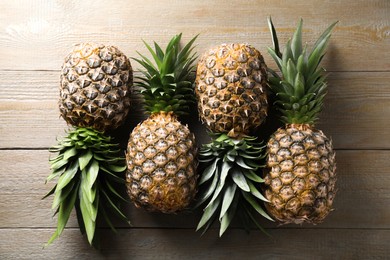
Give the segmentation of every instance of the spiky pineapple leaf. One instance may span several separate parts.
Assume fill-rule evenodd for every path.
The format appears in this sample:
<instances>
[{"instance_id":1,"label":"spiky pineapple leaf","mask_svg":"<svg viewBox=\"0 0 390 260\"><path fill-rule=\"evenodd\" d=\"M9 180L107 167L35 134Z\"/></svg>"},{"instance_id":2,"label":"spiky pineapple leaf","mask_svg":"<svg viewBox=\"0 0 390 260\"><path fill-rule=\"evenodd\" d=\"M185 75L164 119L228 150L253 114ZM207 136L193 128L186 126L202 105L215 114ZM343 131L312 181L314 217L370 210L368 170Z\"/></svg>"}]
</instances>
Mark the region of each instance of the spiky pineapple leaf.
<instances>
[{"instance_id":1,"label":"spiky pineapple leaf","mask_svg":"<svg viewBox=\"0 0 390 260\"><path fill-rule=\"evenodd\" d=\"M102 192L106 199L108 203L114 210L113 212L119 216L123 219L130 223L127 219L127 218L113 201L111 197L109 196L105 190L102 190Z\"/></svg>"},{"instance_id":2,"label":"spiky pineapple leaf","mask_svg":"<svg viewBox=\"0 0 390 260\"><path fill-rule=\"evenodd\" d=\"M230 163L226 162L222 162L222 164L220 172L217 172L215 173L219 175L219 181L218 181L216 189L215 188L213 196L211 199L209 203L205 208L206 209L215 201L225 186L225 182L227 177L230 170L233 166Z\"/></svg>"},{"instance_id":3,"label":"spiky pineapple leaf","mask_svg":"<svg viewBox=\"0 0 390 260\"><path fill-rule=\"evenodd\" d=\"M193 50L193 44L198 36L193 37L183 48L180 48L181 33L171 39L167 45L165 51L154 41L154 50L149 44L144 41L146 47L153 58L154 63L144 55L137 52L142 59L132 58L136 61L145 69L140 72L144 75L136 78L135 85L139 87L144 99L144 108L147 112L152 114L162 111L168 112L173 111L175 114L180 115L188 113L188 103L194 103L194 98L192 84L191 72L194 68L194 63L197 57Z\"/></svg>"},{"instance_id":4,"label":"spiky pineapple leaf","mask_svg":"<svg viewBox=\"0 0 390 260\"><path fill-rule=\"evenodd\" d=\"M250 189L247 182L245 177L241 170L241 169L236 167L236 168L233 169L232 172L231 176L233 180L241 190L248 192L250 191Z\"/></svg>"},{"instance_id":5,"label":"spiky pineapple leaf","mask_svg":"<svg viewBox=\"0 0 390 260\"><path fill-rule=\"evenodd\" d=\"M161 49L155 41L154 44L156 48L156 52L152 49L148 43L143 40L143 42L144 44L152 55L156 64L157 64L157 67L161 67L162 60L163 56L164 56L161 50ZM143 59L148 61L149 64L152 64L148 59L140 54L139 54ZM161 52L160 55L157 55L157 51L158 53L160 50ZM162 56L161 54L162 53Z\"/></svg>"},{"instance_id":6,"label":"spiky pineapple leaf","mask_svg":"<svg viewBox=\"0 0 390 260\"><path fill-rule=\"evenodd\" d=\"M78 158L78 159L80 170L83 170L89 163L93 156L93 153L88 148L88 150L81 154Z\"/></svg>"},{"instance_id":7,"label":"spiky pineapple leaf","mask_svg":"<svg viewBox=\"0 0 390 260\"><path fill-rule=\"evenodd\" d=\"M80 192L79 196L80 200L80 204L81 213L85 230L86 232L89 243L92 244L93 239L95 231L95 227L96 223L93 220L90 214L90 209L88 204L82 192Z\"/></svg>"},{"instance_id":8,"label":"spiky pineapple leaf","mask_svg":"<svg viewBox=\"0 0 390 260\"><path fill-rule=\"evenodd\" d=\"M205 209L202 216L201 220L200 220L196 230L198 231L200 229L213 217L216 212L216 211L220 205L222 197L220 194L210 205L210 206Z\"/></svg>"},{"instance_id":9,"label":"spiky pineapple leaf","mask_svg":"<svg viewBox=\"0 0 390 260\"><path fill-rule=\"evenodd\" d=\"M60 206L59 209L58 217L57 222L57 229L48 241L46 245L46 246L50 245L53 241L61 235L65 227L75 203L77 196L77 191L79 183L76 183L76 188L72 190L72 193L69 199L64 201L63 202Z\"/></svg>"},{"instance_id":10,"label":"spiky pineapple leaf","mask_svg":"<svg viewBox=\"0 0 390 260\"><path fill-rule=\"evenodd\" d=\"M99 163L97 160L93 160L92 158L92 162L89 165L86 170L87 173L88 171L87 180L88 184L88 188L91 189L93 185L94 185L98 175L99 171Z\"/></svg>"},{"instance_id":11,"label":"spiky pineapple leaf","mask_svg":"<svg viewBox=\"0 0 390 260\"><path fill-rule=\"evenodd\" d=\"M261 183L265 182L263 181L265 180L258 175L254 173L256 172L249 170L247 171L243 171L243 173L246 177L246 178L255 182Z\"/></svg>"},{"instance_id":12,"label":"spiky pineapple leaf","mask_svg":"<svg viewBox=\"0 0 390 260\"><path fill-rule=\"evenodd\" d=\"M111 183L124 183L123 173L126 168L125 158L120 149L118 144L113 144L111 138L107 137L101 133L92 129L84 128L77 128L69 131L67 137L52 149L50 151L59 153L55 158L49 160L52 171L47 180L48 181L58 177L58 181L44 198L54 194L53 204L53 208L58 217L57 229L49 240L47 244L52 243L62 232L68 220L72 208L76 209L77 217L80 229L82 233L86 233L89 243L95 245L93 243L96 232L96 221L102 209L106 212L113 209L117 215L119 209L117 204L125 199L114 189ZM103 192L108 195L104 197L107 203L100 203L100 193ZM120 218L128 220L123 213ZM66 142L65 148L61 145ZM108 203L106 197L110 198Z\"/></svg>"},{"instance_id":13,"label":"spiky pineapple leaf","mask_svg":"<svg viewBox=\"0 0 390 260\"><path fill-rule=\"evenodd\" d=\"M268 17L268 23L272 38L274 48L273 50L277 57L281 58L282 56L281 52L280 51L278 39L276 30L273 24L272 19L271 17Z\"/></svg>"},{"instance_id":14,"label":"spiky pineapple leaf","mask_svg":"<svg viewBox=\"0 0 390 260\"><path fill-rule=\"evenodd\" d=\"M219 178L220 177L216 174L215 173L212 182L207 187L205 192L200 193L201 195L197 198L197 202L194 207L194 208L198 208L201 205L206 202L207 199L211 197L212 194L214 194L216 188L218 183Z\"/></svg>"},{"instance_id":15,"label":"spiky pineapple leaf","mask_svg":"<svg viewBox=\"0 0 390 260\"><path fill-rule=\"evenodd\" d=\"M240 195L243 191L249 193L250 198L253 205L248 203L257 213L262 212L258 209L260 201L264 198L252 182L252 178L257 184L265 181L254 172L258 170L263 166L260 162L265 157L263 144L257 142L256 138L248 136L240 140L234 139L224 134L211 134L213 140L211 143L203 145L199 153L200 157L201 168L205 169L201 175L201 179L204 178L201 183L196 206L204 205L204 211L197 227L198 230L203 228L203 233L207 231L215 219L219 219L220 225L220 236L222 236L230 224L237 212L240 214L240 210L235 209L242 203L247 203L245 199ZM249 215L244 218L250 220Z\"/></svg>"},{"instance_id":16,"label":"spiky pineapple leaf","mask_svg":"<svg viewBox=\"0 0 390 260\"><path fill-rule=\"evenodd\" d=\"M199 185L200 185L207 181L215 174L219 160L220 159L216 158L211 165L208 166L203 172L199 181Z\"/></svg>"},{"instance_id":17,"label":"spiky pineapple leaf","mask_svg":"<svg viewBox=\"0 0 390 260\"><path fill-rule=\"evenodd\" d=\"M319 67L322 60L331 35L331 32L337 22L333 23L323 32L314 45L311 52L307 54L307 46L302 47L302 33L303 19L300 20L292 38L287 41L283 54L280 51L276 31L271 19L269 17L268 22L274 45L274 48L268 48L269 53L276 63L280 70L281 76L270 69L271 74L270 81L271 89L276 95L275 105L277 106L277 110L281 112L280 119L287 124L313 124L317 121L319 112L322 110L323 98L326 91L326 86L325 77L323 74L323 69Z\"/></svg>"},{"instance_id":18,"label":"spiky pineapple leaf","mask_svg":"<svg viewBox=\"0 0 390 260\"><path fill-rule=\"evenodd\" d=\"M220 221L230 207L234 199L237 186L235 183L231 183L231 184L227 186L225 191L223 195L222 208L221 206L220 217Z\"/></svg>"},{"instance_id":19,"label":"spiky pineapple leaf","mask_svg":"<svg viewBox=\"0 0 390 260\"><path fill-rule=\"evenodd\" d=\"M291 42L291 46L292 54L293 57L295 62L297 62L300 55L301 55L302 51L302 31L303 19L300 19L299 23L296 30L293 35Z\"/></svg>"},{"instance_id":20,"label":"spiky pineapple leaf","mask_svg":"<svg viewBox=\"0 0 390 260\"><path fill-rule=\"evenodd\" d=\"M251 181L247 180L247 183L249 187L250 191L251 194L257 198L265 202L269 202L269 200L264 197L256 187Z\"/></svg>"},{"instance_id":21,"label":"spiky pineapple leaf","mask_svg":"<svg viewBox=\"0 0 390 260\"><path fill-rule=\"evenodd\" d=\"M238 207L239 200L239 196L234 196L234 193L233 195L233 199L226 211L220 219L221 227L220 225L219 237L221 237L227 229L234 218Z\"/></svg>"},{"instance_id":22,"label":"spiky pineapple leaf","mask_svg":"<svg viewBox=\"0 0 390 260\"><path fill-rule=\"evenodd\" d=\"M62 189L66 186L67 186L69 182L73 179L76 174L78 170L79 165L77 161L72 161L69 166L59 178L58 181L56 191L58 191Z\"/></svg>"},{"instance_id":23,"label":"spiky pineapple leaf","mask_svg":"<svg viewBox=\"0 0 390 260\"><path fill-rule=\"evenodd\" d=\"M52 210L57 209L60 205L68 196L73 190L73 188L76 182L75 180L71 180L64 188L60 190L56 190L54 193L54 197L52 205Z\"/></svg>"},{"instance_id":24,"label":"spiky pineapple leaf","mask_svg":"<svg viewBox=\"0 0 390 260\"><path fill-rule=\"evenodd\" d=\"M245 199L252 207L254 209L261 215L271 221L274 221L262 208L254 198L248 192L242 191L242 194Z\"/></svg>"}]
</instances>

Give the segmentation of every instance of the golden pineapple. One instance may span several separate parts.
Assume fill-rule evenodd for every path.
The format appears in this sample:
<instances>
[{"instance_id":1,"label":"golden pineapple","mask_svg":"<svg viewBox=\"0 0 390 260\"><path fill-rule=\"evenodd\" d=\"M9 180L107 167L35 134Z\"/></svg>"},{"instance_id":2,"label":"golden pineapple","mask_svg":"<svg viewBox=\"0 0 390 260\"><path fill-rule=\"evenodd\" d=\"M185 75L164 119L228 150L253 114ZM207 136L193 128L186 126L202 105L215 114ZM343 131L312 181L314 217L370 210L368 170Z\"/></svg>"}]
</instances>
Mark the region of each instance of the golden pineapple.
<instances>
[{"instance_id":1,"label":"golden pineapple","mask_svg":"<svg viewBox=\"0 0 390 260\"><path fill-rule=\"evenodd\" d=\"M128 146L127 160L128 162L128 191L131 198L139 208L142 206L151 211L161 211L165 213L169 213L178 211L186 207L193 198L195 194L197 177L196 170L196 149L194 136L187 127L181 124L173 113L160 112L151 115L149 118L135 128L131 134Z\"/></svg>"},{"instance_id":2,"label":"golden pineapple","mask_svg":"<svg viewBox=\"0 0 390 260\"><path fill-rule=\"evenodd\" d=\"M336 190L335 189L336 175L335 154L333 150L331 141L320 131L307 124L293 124L277 130L270 139L267 146L268 150L267 165L268 170L265 179L266 190L265 195L271 203L267 205L268 212L276 219L284 223L300 223L304 222L319 223L327 216L331 209Z\"/></svg>"},{"instance_id":3,"label":"golden pineapple","mask_svg":"<svg viewBox=\"0 0 390 260\"><path fill-rule=\"evenodd\" d=\"M259 51L247 44L223 44L219 46L211 49L202 56L197 67L196 90L196 94L198 101L198 108L201 119L212 132L225 133L232 137L236 137L239 135L248 135L262 123L266 117L268 108L266 87L267 85L267 69L262 56Z\"/></svg>"},{"instance_id":4,"label":"golden pineapple","mask_svg":"<svg viewBox=\"0 0 390 260\"><path fill-rule=\"evenodd\" d=\"M247 44L223 44L206 52L200 60L197 67L196 92L200 117L212 133L211 134L212 142L202 146L199 155L200 166L202 170L199 185L201 186L196 206L203 205L203 213L196 230L203 229L205 233L217 218L220 223L219 235L222 236L236 215L240 217L245 227L249 230L248 222L252 222L261 229L254 214L259 214L267 219L272 220L263 209L260 202L266 200L260 191L260 183L265 181L256 173L261 166L259 162L264 158L264 146L258 141L256 137L250 136L259 125L263 122L267 115L268 105L267 98L268 94L267 69L262 56L259 51Z\"/></svg>"},{"instance_id":5,"label":"golden pineapple","mask_svg":"<svg viewBox=\"0 0 390 260\"><path fill-rule=\"evenodd\" d=\"M276 219L283 224L294 223L299 224L305 222L316 224L322 222L331 210L336 191L335 185L336 181L336 169L335 154L331 142L322 132L314 127L318 114L321 110L327 87L323 70L319 65L324 55L331 31L335 24L333 24L323 33L315 44L312 51L306 56L307 47L302 48L302 19L293 37L287 44L283 54L280 53L275 29L270 19L269 21L270 27L274 42L274 49L269 48L269 52L276 62L281 71L281 77L276 73L270 78L271 88L276 94L276 106L282 114L281 118L285 126L277 130L271 137L267 145L267 159L265 173L265 196L270 202L266 204L267 211Z\"/></svg>"},{"instance_id":6,"label":"golden pineapple","mask_svg":"<svg viewBox=\"0 0 390 260\"><path fill-rule=\"evenodd\" d=\"M174 37L169 43L165 52L155 43L155 52L149 45L145 43L154 58L157 67L148 59L141 55L142 60L136 59L145 69L142 76L136 84L141 88L141 92L144 98L144 109L152 115L136 127L130 135L127 151L127 162L128 168L126 177L128 194L137 207L142 207L151 211L159 211L165 213L173 213L185 209L193 199L196 193L197 175L196 171L197 163L197 150L194 136L187 127L179 122L176 115L187 114L188 103L194 100L190 74L193 67L193 63L196 58L191 52L193 43L196 37L180 50L180 45L181 34Z\"/></svg>"},{"instance_id":7,"label":"golden pineapple","mask_svg":"<svg viewBox=\"0 0 390 260\"><path fill-rule=\"evenodd\" d=\"M117 47L91 43L76 44L73 49L66 57L61 72L61 78L59 108L62 116L66 122L74 126L81 127L91 127L97 130L102 131L116 128L123 123L128 113L130 105L130 91L133 81L131 64L126 56Z\"/></svg>"}]
</instances>

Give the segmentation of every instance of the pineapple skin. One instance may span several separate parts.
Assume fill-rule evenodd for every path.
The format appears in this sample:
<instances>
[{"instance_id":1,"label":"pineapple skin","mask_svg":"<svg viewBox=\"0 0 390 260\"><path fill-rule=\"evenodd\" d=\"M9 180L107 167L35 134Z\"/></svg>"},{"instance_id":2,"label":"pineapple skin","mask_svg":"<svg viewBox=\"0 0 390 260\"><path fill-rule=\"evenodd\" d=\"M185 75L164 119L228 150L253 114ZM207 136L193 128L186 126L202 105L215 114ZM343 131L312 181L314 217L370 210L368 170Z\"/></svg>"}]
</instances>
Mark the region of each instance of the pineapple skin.
<instances>
[{"instance_id":1,"label":"pineapple skin","mask_svg":"<svg viewBox=\"0 0 390 260\"><path fill-rule=\"evenodd\" d=\"M228 136L236 138L242 135L248 135L260 125L266 118L268 109L267 92L268 85L267 80L267 68L262 55L258 50L247 44L223 44L211 49L200 58L197 68L195 93L198 100L198 109L201 121L206 124L209 130L215 133L227 133Z\"/></svg>"},{"instance_id":2,"label":"pineapple skin","mask_svg":"<svg viewBox=\"0 0 390 260\"><path fill-rule=\"evenodd\" d=\"M160 112L151 115L148 119L136 126L130 136L127 151L127 158L128 168L126 176L127 187L127 191L131 199L134 203L136 207L142 207L150 211L157 211L165 213L174 213L185 209L193 199L197 190L197 180L198 176L196 172L197 162L197 149L194 135L190 132L188 128L180 123L172 112Z\"/></svg>"},{"instance_id":3,"label":"pineapple skin","mask_svg":"<svg viewBox=\"0 0 390 260\"><path fill-rule=\"evenodd\" d=\"M267 145L267 158L265 172L265 181L264 185L265 197L271 202L264 204L271 215L282 224L287 224L291 223L302 224L303 222L315 224L321 223L331 210L336 191L335 187L336 179L336 170L335 153L333 149L331 141L319 130L313 128L309 125L305 124L290 124L283 128L279 128L271 137Z\"/></svg>"},{"instance_id":4,"label":"pineapple skin","mask_svg":"<svg viewBox=\"0 0 390 260\"><path fill-rule=\"evenodd\" d=\"M62 116L67 123L77 127L91 127L99 131L104 131L114 129L121 125L125 120L130 108L130 90L133 84L133 73L130 61L117 47L111 46L106 46L94 43L82 43L74 46L73 50L67 55L61 71L59 108Z\"/></svg>"}]
</instances>

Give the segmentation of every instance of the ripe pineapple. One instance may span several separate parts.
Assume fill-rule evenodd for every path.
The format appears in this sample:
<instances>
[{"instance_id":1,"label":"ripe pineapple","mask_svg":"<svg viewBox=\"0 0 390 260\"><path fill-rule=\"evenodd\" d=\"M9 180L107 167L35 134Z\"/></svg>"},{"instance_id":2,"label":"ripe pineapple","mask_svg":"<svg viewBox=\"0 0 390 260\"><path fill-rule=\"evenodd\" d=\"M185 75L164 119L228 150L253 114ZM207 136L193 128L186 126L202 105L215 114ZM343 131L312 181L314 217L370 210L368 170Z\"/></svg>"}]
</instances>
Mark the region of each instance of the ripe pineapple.
<instances>
[{"instance_id":1,"label":"ripe pineapple","mask_svg":"<svg viewBox=\"0 0 390 260\"><path fill-rule=\"evenodd\" d=\"M220 237L225 232L236 214L240 216L246 228L249 229L249 222L253 222L261 229L252 211L259 213L264 217L272 220L261 207L258 200L267 201L258 189L263 180L257 173L260 166L259 161L264 158L263 147L254 137L249 136L264 120L267 115L268 106L267 97L267 68L259 51L247 44L224 44L206 52L200 60L197 67L196 88L200 118L212 132L212 142L203 146L200 152L200 161L203 171L199 183L201 187L196 207L204 204L204 212L196 230L203 228L205 233L217 217L220 223Z\"/></svg>"},{"instance_id":2,"label":"ripe pineapple","mask_svg":"<svg viewBox=\"0 0 390 260\"><path fill-rule=\"evenodd\" d=\"M57 229L48 242L48 245L61 235L73 209L75 208L81 232L86 234L90 244L98 246L95 237L97 223L100 217L113 229L115 229L107 213L111 211L127 222L129 221L118 206L119 202L126 201L116 189L118 185L124 184L123 174L126 168L124 155L117 144L113 143L112 138L106 135L103 131L114 129L124 122L129 109L130 101L130 88L132 84L132 69L129 61L126 56L115 47L88 43L76 45L72 52L66 58L61 73L59 108L62 116L73 128L69 130L66 137L59 141L57 145L52 147L48 150L58 155L50 159L51 171L47 181L58 178L57 184L53 188L44 198L54 194L52 208L58 216Z\"/></svg>"},{"instance_id":3,"label":"ripe pineapple","mask_svg":"<svg viewBox=\"0 0 390 260\"><path fill-rule=\"evenodd\" d=\"M59 108L62 116L66 122L74 126L81 127L91 127L102 132L109 129L115 129L123 123L128 113L130 105L130 88L132 85L132 69L129 59L116 47L112 46L108 46L92 43L83 43L76 45L70 53L66 56L65 61L62 67L61 76Z\"/></svg>"},{"instance_id":4,"label":"ripe pineapple","mask_svg":"<svg viewBox=\"0 0 390 260\"><path fill-rule=\"evenodd\" d=\"M306 47L302 48L302 19L300 22L291 40L287 44L282 55L279 50L277 35L271 20L268 20L274 44L274 49L270 48L268 50L281 71L281 76L272 71L273 76L270 80L272 89L276 95L276 105L282 115L281 120L285 123L284 127L278 129L271 137L267 145L267 163L265 173L265 196L271 202L265 205L269 213L282 224L307 222L316 224L322 222L332 209L332 205L336 191L335 185L336 179L336 172L335 153L332 147L332 142L319 130L314 127L318 114L321 110L327 87L325 77L323 73L324 69L318 66L322 59L333 28L336 23L332 24L319 38L309 54Z\"/></svg>"},{"instance_id":5,"label":"ripe pineapple","mask_svg":"<svg viewBox=\"0 0 390 260\"><path fill-rule=\"evenodd\" d=\"M177 115L187 114L188 103L194 100L190 74L193 67L193 63L196 58L195 54L191 54L196 36L181 49L180 45L181 33L172 38L165 50L165 54L157 43L155 43L155 51L146 43L144 43L154 58L156 66L147 58L140 54L143 59L136 59L145 69L136 83L142 90L141 92L144 98L144 109L151 114L149 118L136 126L130 135L126 156L128 168L126 177L128 194L137 207L143 207L150 211L159 211L165 213L174 213L187 207L195 195L198 176L196 172L197 162L197 150L194 136L187 127L178 121Z\"/></svg>"},{"instance_id":6,"label":"ripe pineapple","mask_svg":"<svg viewBox=\"0 0 390 260\"><path fill-rule=\"evenodd\" d=\"M198 101L198 108L201 119L212 132L226 133L231 137L239 137L239 135L248 135L262 123L267 115L267 111L268 107L266 86L267 79L266 66L262 55L254 48L247 44L223 44L219 46L211 49L202 56L198 64L196 82L196 94Z\"/></svg>"}]
</instances>

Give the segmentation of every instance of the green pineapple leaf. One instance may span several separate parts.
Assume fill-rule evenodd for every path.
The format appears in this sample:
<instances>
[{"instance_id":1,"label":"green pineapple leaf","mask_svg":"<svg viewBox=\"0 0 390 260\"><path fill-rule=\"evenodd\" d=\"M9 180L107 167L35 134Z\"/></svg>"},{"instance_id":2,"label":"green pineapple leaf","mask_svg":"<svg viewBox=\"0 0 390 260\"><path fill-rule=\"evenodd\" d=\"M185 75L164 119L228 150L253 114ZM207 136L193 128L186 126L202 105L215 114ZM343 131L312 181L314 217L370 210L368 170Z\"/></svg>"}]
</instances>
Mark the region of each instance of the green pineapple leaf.
<instances>
[{"instance_id":1,"label":"green pineapple leaf","mask_svg":"<svg viewBox=\"0 0 390 260\"><path fill-rule=\"evenodd\" d=\"M274 221L262 208L254 198L248 192L242 191L242 194L245 199L253 208L254 209L264 217L271 221Z\"/></svg>"},{"instance_id":2,"label":"green pineapple leaf","mask_svg":"<svg viewBox=\"0 0 390 260\"><path fill-rule=\"evenodd\" d=\"M272 20L268 19L271 34L274 44L274 48L268 48L269 53L280 70L280 77L277 73L270 70L271 76L269 81L271 89L276 95L275 103L277 110L281 112L280 119L287 124L309 124L314 125L318 118L318 115L322 108L324 94L326 93L326 85L325 76L323 75L324 69L319 67L321 62L324 57L326 49L328 45L332 30L337 22L333 23L323 32L314 45L312 51L307 54L307 46L303 47L302 40L302 35L303 19L300 20L291 40L287 41L283 53L280 53L275 28L272 23Z\"/></svg>"},{"instance_id":3,"label":"green pineapple leaf","mask_svg":"<svg viewBox=\"0 0 390 260\"><path fill-rule=\"evenodd\" d=\"M169 112L172 111L177 115L187 114L189 108L188 103L195 103L194 99L191 74L194 68L194 63L197 58L196 53L192 53L194 49L193 45L198 35L193 38L181 49L180 44L182 35L178 34L171 39L167 45L165 51L154 41L154 50L150 45L145 42L144 43L153 58L154 63L144 55L137 52L141 58L132 58L136 61L143 67L142 73L143 77L136 77L135 85L141 89L141 93L143 97L143 107L149 114L157 113L161 111Z\"/></svg>"},{"instance_id":4,"label":"green pineapple leaf","mask_svg":"<svg viewBox=\"0 0 390 260\"><path fill-rule=\"evenodd\" d=\"M302 31L303 19L301 19L299 23L295 32L294 31L293 37L291 41L291 45L292 55L294 59L294 62L297 62L300 55L301 55L302 51Z\"/></svg>"},{"instance_id":5,"label":"green pineapple leaf","mask_svg":"<svg viewBox=\"0 0 390 260\"><path fill-rule=\"evenodd\" d=\"M240 189L249 193L250 189L245 177L240 168L234 168L232 172L231 176L233 180Z\"/></svg>"},{"instance_id":6,"label":"green pineapple leaf","mask_svg":"<svg viewBox=\"0 0 390 260\"><path fill-rule=\"evenodd\" d=\"M204 169L201 175L200 188L196 199L197 201L195 208L203 205L203 213L196 230L203 229L203 235L217 218L220 223L219 235L222 236L227 229L236 214L243 214L243 221L253 221L249 216L237 209L242 203L248 203L240 193L248 193L250 202L249 207L253 207L254 211L264 217L264 212L260 205L260 201L267 201L264 197L252 182L252 180L256 183L261 183L265 181L255 173L263 166L260 162L265 157L264 150L265 146L258 142L256 138L248 136L240 140L235 139L230 137L225 134L211 134L212 142L208 144L203 145L199 154L199 160L202 167Z\"/></svg>"},{"instance_id":7,"label":"green pineapple leaf","mask_svg":"<svg viewBox=\"0 0 390 260\"><path fill-rule=\"evenodd\" d=\"M234 193L233 195L233 199L226 211L220 219L221 227L220 225L219 237L221 237L227 229L234 218L236 213L239 201L239 196L234 196Z\"/></svg>"},{"instance_id":8,"label":"green pineapple leaf","mask_svg":"<svg viewBox=\"0 0 390 260\"><path fill-rule=\"evenodd\" d=\"M57 228L47 243L47 246L60 236L65 227L73 208L77 209L76 210L80 231L87 234L87 238L90 244L96 246L94 239L96 236L96 223L99 215L106 214L109 210L113 210L122 219L129 222L124 214L118 214L119 208L119 202L123 202L124 198L114 189L113 183L124 184L123 173L127 167L124 156L120 149L118 144L114 144L111 139L100 132L87 128L77 128L69 131L65 141L59 141L55 148L49 151L59 153L54 159L49 160L51 167L51 172L45 183L58 177L57 183L54 186L44 197L45 198L54 195L52 207L58 217ZM107 203L100 203L101 192L106 192L107 189L112 195ZM107 225L112 226L111 220ZM103 220L107 220L103 215Z\"/></svg>"},{"instance_id":9,"label":"green pineapple leaf","mask_svg":"<svg viewBox=\"0 0 390 260\"><path fill-rule=\"evenodd\" d=\"M282 57L282 55L280 51L279 44L278 40L277 33L273 24L271 17L269 17L268 20L269 30L270 28L273 44L274 48L273 50L277 57L280 58Z\"/></svg>"},{"instance_id":10,"label":"green pineapple leaf","mask_svg":"<svg viewBox=\"0 0 390 260\"><path fill-rule=\"evenodd\" d=\"M220 205L222 197L220 194L207 208L205 208L204 212L200 221L198 225L196 230L198 231L200 229L214 216L217 210Z\"/></svg>"},{"instance_id":11,"label":"green pineapple leaf","mask_svg":"<svg viewBox=\"0 0 390 260\"><path fill-rule=\"evenodd\" d=\"M225 185L225 182L229 172L232 167L231 163L223 162L221 168L220 172L217 172L218 175L219 173L219 180L216 188L214 191L213 197L211 199L209 203L205 208L206 209L215 201L221 192Z\"/></svg>"},{"instance_id":12,"label":"green pineapple leaf","mask_svg":"<svg viewBox=\"0 0 390 260\"><path fill-rule=\"evenodd\" d=\"M227 186L225 191L223 195L222 208L221 206L220 217L220 221L230 207L234 199L237 186L236 184L232 183L232 184Z\"/></svg>"}]
</instances>

